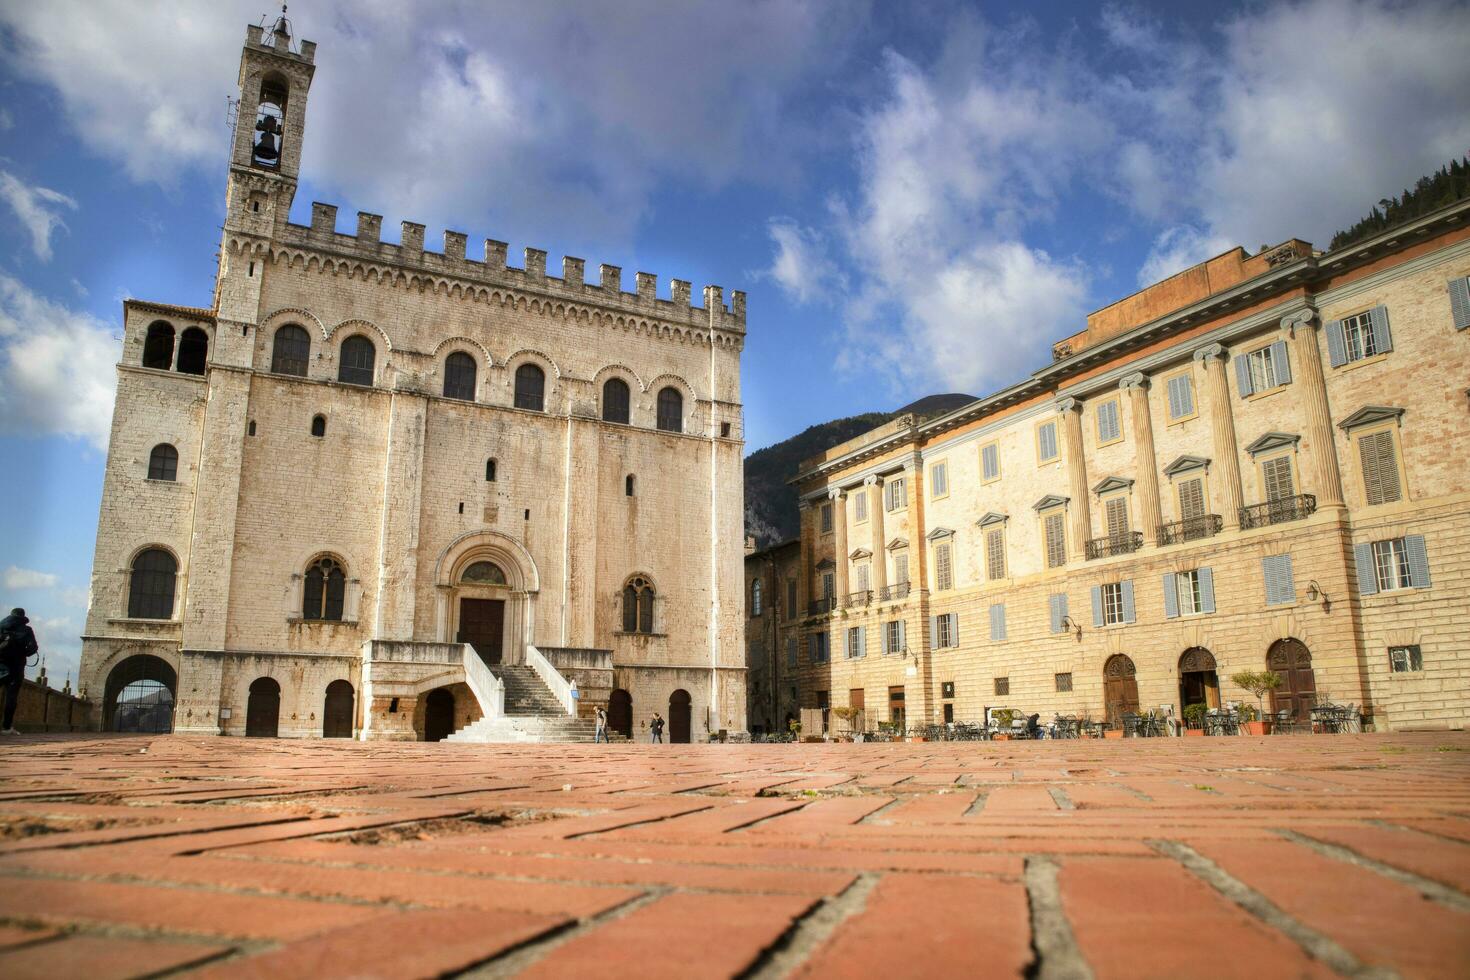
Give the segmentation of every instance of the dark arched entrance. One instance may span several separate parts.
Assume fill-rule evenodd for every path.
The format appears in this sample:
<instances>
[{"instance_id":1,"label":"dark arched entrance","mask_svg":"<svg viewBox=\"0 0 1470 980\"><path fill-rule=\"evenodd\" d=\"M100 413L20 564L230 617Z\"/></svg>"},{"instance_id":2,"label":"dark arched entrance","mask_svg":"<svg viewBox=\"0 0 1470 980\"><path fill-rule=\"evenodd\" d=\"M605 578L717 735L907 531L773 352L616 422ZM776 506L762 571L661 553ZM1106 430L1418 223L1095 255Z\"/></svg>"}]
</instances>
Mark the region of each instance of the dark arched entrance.
<instances>
[{"instance_id":1,"label":"dark arched entrance","mask_svg":"<svg viewBox=\"0 0 1470 980\"><path fill-rule=\"evenodd\" d=\"M326 689L323 713L323 738L351 738L353 734L354 720L354 688L348 681L339 679L330 683Z\"/></svg>"},{"instance_id":2,"label":"dark arched entrance","mask_svg":"<svg viewBox=\"0 0 1470 980\"><path fill-rule=\"evenodd\" d=\"M261 677L251 683L249 690L246 719L246 736L274 738L278 736L278 726L280 699L280 686L273 678Z\"/></svg>"},{"instance_id":3,"label":"dark arched entrance","mask_svg":"<svg viewBox=\"0 0 1470 980\"><path fill-rule=\"evenodd\" d=\"M176 673L166 661L151 655L135 655L122 660L108 675L104 693L104 729L109 731L145 733L168 733L172 731L172 720L176 689Z\"/></svg>"},{"instance_id":4,"label":"dark arched entrance","mask_svg":"<svg viewBox=\"0 0 1470 980\"><path fill-rule=\"evenodd\" d=\"M1193 704L1202 704L1209 708L1220 708L1219 687L1216 663L1210 651L1201 647L1194 647L1185 651L1179 660L1181 710Z\"/></svg>"},{"instance_id":5,"label":"dark arched entrance","mask_svg":"<svg viewBox=\"0 0 1470 980\"><path fill-rule=\"evenodd\" d=\"M610 732L618 733L627 738L632 739L632 727L633 723L631 694L627 691L622 689L615 689L610 693L608 708L608 728Z\"/></svg>"},{"instance_id":6,"label":"dark arched entrance","mask_svg":"<svg viewBox=\"0 0 1470 980\"><path fill-rule=\"evenodd\" d=\"M690 743L691 709L691 697L687 691L680 689L671 694L669 704L669 743Z\"/></svg>"},{"instance_id":7,"label":"dark arched entrance","mask_svg":"<svg viewBox=\"0 0 1470 980\"><path fill-rule=\"evenodd\" d=\"M447 688L443 687L429 691L425 700L424 741L438 742L454 732L454 721L455 701L453 693Z\"/></svg>"},{"instance_id":8,"label":"dark arched entrance","mask_svg":"<svg viewBox=\"0 0 1470 980\"><path fill-rule=\"evenodd\" d=\"M1122 728L1122 716L1126 713L1136 713L1140 705L1136 681L1136 670L1133 661L1126 655L1118 654L1109 658L1104 665L1104 685L1106 721L1115 728Z\"/></svg>"},{"instance_id":9,"label":"dark arched entrance","mask_svg":"<svg viewBox=\"0 0 1470 980\"><path fill-rule=\"evenodd\" d=\"M1315 705L1315 678L1309 650L1301 641L1293 638L1278 640L1268 649L1267 668L1282 677L1282 685L1270 694L1270 706L1273 713L1288 709L1294 719L1301 721L1309 721L1311 708Z\"/></svg>"}]
</instances>

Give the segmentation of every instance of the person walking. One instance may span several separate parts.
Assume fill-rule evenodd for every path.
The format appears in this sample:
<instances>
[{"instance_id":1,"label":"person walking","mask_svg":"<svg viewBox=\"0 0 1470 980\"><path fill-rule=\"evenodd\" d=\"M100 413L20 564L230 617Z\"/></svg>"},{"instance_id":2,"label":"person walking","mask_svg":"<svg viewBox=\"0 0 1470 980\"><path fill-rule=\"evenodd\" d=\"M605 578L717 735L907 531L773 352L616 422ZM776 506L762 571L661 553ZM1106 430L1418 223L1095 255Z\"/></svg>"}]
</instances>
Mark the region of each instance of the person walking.
<instances>
[{"instance_id":1,"label":"person walking","mask_svg":"<svg viewBox=\"0 0 1470 980\"><path fill-rule=\"evenodd\" d=\"M595 732L594 743L600 742L611 743L607 731L607 717L603 708L599 705L595 711Z\"/></svg>"},{"instance_id":2,"label":"person walking","mask_svg":"<svg viewBox=\"0 0 1470 980\"><path fill-rule=\"evenodd\" d=\"M14 728L14 719L21 691L27 659L39 649L24 608L13 608L9 616L0 621L0 669L4 674L2 683L5 702L0 734L15 735L20 733Z\"/></svg>"},{"instance_id":3,"label":"person walking","mask_svg":"<svg viewBox=\"0 0 1470 980\"><path fill-rule=\"evenodd\" d=\"M663 743L662 735L665 723L660 714L656 712L650 725L652 743Z\"/></svg>"}]
</instances>

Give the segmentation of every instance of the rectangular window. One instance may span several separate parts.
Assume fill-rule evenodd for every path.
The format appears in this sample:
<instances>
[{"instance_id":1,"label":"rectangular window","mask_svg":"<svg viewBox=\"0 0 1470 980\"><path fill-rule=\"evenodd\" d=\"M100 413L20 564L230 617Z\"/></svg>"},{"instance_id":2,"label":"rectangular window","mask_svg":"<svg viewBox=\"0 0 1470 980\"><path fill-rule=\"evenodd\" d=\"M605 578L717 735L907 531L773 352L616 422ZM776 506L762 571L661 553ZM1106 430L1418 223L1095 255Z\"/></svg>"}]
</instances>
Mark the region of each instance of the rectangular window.
<instances>
[{"instance_id":1,"label":"rectangular window","mask_svg":"<svg viewBox=\"0 0 1470 980\"><path fill-rule=\"evenodd\" d=\"M1369 543L1365 542L1354 546L1354 555L1360 594L1365 596L1388 590L1431 587L1430 572L1425 538L1421 535L1409 535L1404 537Z\"/></svg>"},{"instance_id":2,"label":"rectangular window","mask_svg":"<svg viewBox=\"0 0 1470 980\"><path fill-rule=\"evenodd\" d=\"M1123 592L1121 583L1109 583L1101 586L1103 613L1103 625L1110 625L1124 622Z\"/></svg>"},{"instance_id":3,"label":"rectangular window","mask_svg":"<svg viewBox=\"0 0 1470 980\"><path fill-rule=\"evenodd\" d=\"M1196 414L1195 409L1192 379L1189 374L1181 374L1169 379L1167 385L1167 392L1169 417L1171 421L1192 417Z\"/></svg>"},{"instance_id":4,"label":"rectangular window","mask_svg":"<svg viewBox=\"0 0 1470 980\"><path fill-rule=\"evenodd\" d=\"M1378 351L1375 341L1370 313L1366 311L1357 315L1345 318L1340 321L1343 335L1345 356L1348 363L1377 355Z\"/></svg>"},{"instance_id":5,"label":"rectangular window","mask_svg":"<svg viewBox=\"0 0 1470 980\"><path fill-rule=\"evenodd\" d=\"M1099 404L1096 411L1097 436L1099 445L1105 445L1121 439L1121 431L1119 411L1119 403L1117 398L1112 398Z\"/></svg>"},{"instance_id":6,"label":"rectangular window","mask_svg":"<svg viewBox=\"0 0 1470 980\"><path fill-rule=\"evenodd\" d=\"M998 696L1009 696L1009 677L999 677L994 679L994 693Z\"/></svg>"},{"instance_id":7,"label":"rectangular window","mask_svg":"<svg viewBox=\"0 0 1470 980\"><path fill-rule=\"evenodd\" d=\"M1105 512L1108 538L1116 540L1126 538L1129 532L1128 499L1126 495L1119 495L1108 499L1105 503Z\"/></svg>"},{"instance_id":8,"label":"rectangular window","mask_svg":"<svg viewBox=\"0 0 1470 980\"><path fill-rule=\"evenodd\" d=\"M955 682L949 681L947 682L941 682L941 697L944 699L953 699L955 696Z\"/></svg>"},{"instance_id":9,"label":"rectangular window","mask_svg":"<svg viewBox=\"0 0 1470 980\"><path fill-rule=\"evenodd\" d=\"M796 669L798 665L798 639L795 635L787 636L786 651L787 669Z\"/></svg>"},{"instance_id":10,"label":"rectangular window","mask_svg":"<svg viewBox=\"0 0 1470 980\"><path fill-rule=\"evenodd\" d=\"M909 580L909 565L906 548L898 548L891 553L894 567L894 583L900 585L907 584Z\"/></svg>"},{"instance_id":11,"label":"rectangular window","mask_svg":"<svg viewBox=\"0 0 1470 980\"><path fill-rule=\"evenodd\" d=\"M1004 578L1006 573L1004 530L998 527L985 532L987 579L994 580Z\"/></svg>"},{"instance_id":12,"label":"rectangular window","mask_svg":"<svg viewBox=\"0 0 1470 980\"><path fill-rule=\"evenodd\" d=\"M864 522L868 519L868 496L866 491L859 491L855 496L855 502L854 506L855 514L855 522L859 523Z\"/></svg>"},{"instance_id":13,"label":"rectangular window","mask_svg":"<svg viewBox=\"0 0 1470 980\"><path fill-rule=\"evenodd\" d=\"M1294 497L1295 491L1290 456L1282 456L1264 461L1261 465L1263 484L1267 503Z\"/></svg>"},{"instance_id":14,"label":"rectangular window","mask_svg":"<svg viewBox=\"0 0 1470 980\"><path fill-rule=\"evenodd\" d=\"M1179 482L1178 491L1181 521L1189 521L1204 517L1206 513L1202 477L1196 477Z\"/></svg>"},{"instance_id":15,"label":"rectangular window","mask_svg":"<svg viewBox=\"0 0 1470 980\"><path fill-rule=\"evenodd\" d=\"M820 663L827 662L829 653L828 644L828 634L822 632L812 634L809 639L809 659L811 663Z\"/></svg>"},{"instance_id":16,"label":"rectangular window","mask_svg":"<svg viewBox=\"0 0 1470 980\"><path fill-rule=\"evenodd\" d=\"M1291 554L1282 554L1262 557L1263 572L1265 584L1266 602L1267 606L1295 603L1294 573Z\"/></svg>"},{"instance_id":17,"label":"rectangular window","mask_svg":"<svg viewBox=\"0 0 1470 980\"><path fill-rule=\"evenodd\" d=\"M1403 537L1384 541L1374 542L1372 546L1377 585L1380 592L1411 587L1411 576L1407 549Z\"/></svg>"},{"instance_id":18,"label":"rectangular window","mask_svg":"<svg viewBox=\"0 0 1470 980\"><path fill-rule=\"evenodd\" d=\"M1392 430L1384 430L1359 437L1358 442L1366 503L1370 505L1399 501L1402 497L1393 434Z\"/></svg>"},{"instance_id":19,"label":"rectangular window","mask_svg":"<svg viewBox=\"0 0 1470 980\"><path fill-rule=\"evenodd\" d=\"M1272 347L1266 347L1250 352L1247 356L1251 393L1257 392L1272 388L1278 384L1275 358L1272 355Z\"/></svg>"},{"instance_id":20,"label":"rectangular window","mask_svg":"<svg viewBox=\"0 0 1470 980\"><path fill-rule=\"evenodd\" d=\"M835 580L834 573L829 571L823 573L822 577L823 591L824 598L831 599L834 594L835 586Z\"/></svg>"},{"instance_id":21,"label":"rectangular window","mask_svg":"<svg viewBox=\"0 0 1470 980\"><path fill-rule=\"evenodd\" d=\"M1046 552L1046 563L1048 568L1055 568L1062 567L1066 562L1066 547L1065 538L1064 515L1062 511L1054 511L1044 516L1043 520Z\"/></svg>"},{"instance_id":22,"label":"rectangular window","mask_svg":"<svg viewBox=\"0 0 1470 980\"><path fill-rule=\"evenodd\" d=\"M1060 693L1065 693L1073 691L1073 678L1069 671L1064 673L1058 673L1054 675L1055 685L1055 690Z\"/></svg>"},{"instance_id":23,"label":"rectangular window","mask_svg":"<svg viewBox=\"0 0 1470 980\"><path fill-rule=\"evenodd\" d=\"M786 618L791 619L795 618L797 614L798 598L798 584L796 578L788 578L786 582Z\"/></svg>"},{"instance_id":24,"label":"rectangular window","mask_svg":"<svg viewBox=\"0 0 1470 980\"><path fill-rule=\"evenodd\" d=\"M1003 641L1007 638L1006 627L1005 606L1002 602L989 606L990 638L993 642Z\"/></svg>"},{"instance_id":25,"label":"rectangular window","mask_svg":"<svg viewBox=\"0 0 1470 980\"><path fill-rule=\"evenodd\" d=\"M907 508L906 478L899 477L890 479L885 484L885 510L890 512Z\"/></svg>"},{"instance_id":26,"label":"rectangular window","mask_svg":"<svg viewBox=\"0 0 1470 980\"><path fill-rule=\"evenodd\" d=\"M933 645L937 648L952 648L958 646L957 614L951 613L934 617L934 631Z\"/></svg>"},{"instance_id":27,"label":"rectangular window","mask_svg":"<svg viewBox=\"0 0 1470 980\"><path fill-rule=\"evenodd\" d=\"M941 542L936 544L934 549L936 589L940 591L949 590L952 586L951 545L947 542Z\"/></svg>"},{"instance_id":28,"label":"rectangular window","mask_svg":"<svg viewBox=\"0 0 1470 980\"><path fill-rule=\"evenodd\" d=\"M847 658L854 659L863 657L865 650L864 627L850 627L847 632Z\"/></svg>"},{"instance_id":29,"label":"rectangular window","mask_svg":"<svg viewBox=\"0 0 1470 980\"><path fill-rule=\"evenodd\" d=\"M931 499L937 499L947 496L948 492L947 479L947 463L942 462L934 465L930 468L930 481Z\"/></svg>"},{"instance_id":30,"label":"rectangular window","mask_svg":"<svg viewBox=\"0 0 1470 980\"><path fill-rule=\"evenodd\" d=\"M893 620L885 623L884 628L885 632L884 649L884 654L901 654L904 644L903 620Z\"/></svg>"},{"instance_id":31,"label":"rectangular window","mask_svg":"<svg viewBox=\"0 0 1470 980\"><path fill-rule=\"evenodd\" d=\"M1422 654L1420 646L1416 645L1389 647L1389 654L1392 673L1419 672L1423 670Z\"/></svg>"},{"instance_id":32,"label":"rectangular window","mask_svg":"<svg viewBox=\"0 0 1470 980\"><path fill-rule=\"evenodd\" d=\"M870 588L870 567L868 563L858 564L855 570L855 591L860 592L867 592Z\"/></svg>"},{"instance_id":33,"label":"rectangular window","mask_svg":"<svg viewBox=\"0 0 1470 980\"><path fill-rule=\"evenodd\" d=\"M833 509L831 503L824 503L820 509L820 525L822 534L832 533L833 529Z\"/></svg>"},{"instance_id":34,"label":"rectangular window","mask_svg":"<svg viewBox=\"0 0 1470 980\"><path fill-rule=\"evenodd\" d=\"M1037 443L1038 463L1045 463L1057 459L1059 455L1057 431L1057 425L1055 421L1050 421L1037 426Z\"/></svg>"},{"instance_id":35,"label":"rectangular window","mask_svg":"<svg viewBox=\"0 0 1470 980\"><path fill-rule=\"evenodd\" d=\"M991 442L980 448L982 482L988 483L997 480L1000 475L999 450L998 443Z\"/></svg>"},{"instance_id":36,"label":"rectangular window","mask_svg":"<svg viewBox=\"0 0 1470 980\"><path fill-rule=\"evenodd\" d=\"M1198 569L1177 573L1174 578L1178 603L1178 608L1180 615L1192 615L1202 611L1202 601L1200 575Z\"/></svg>"}]
</instances>

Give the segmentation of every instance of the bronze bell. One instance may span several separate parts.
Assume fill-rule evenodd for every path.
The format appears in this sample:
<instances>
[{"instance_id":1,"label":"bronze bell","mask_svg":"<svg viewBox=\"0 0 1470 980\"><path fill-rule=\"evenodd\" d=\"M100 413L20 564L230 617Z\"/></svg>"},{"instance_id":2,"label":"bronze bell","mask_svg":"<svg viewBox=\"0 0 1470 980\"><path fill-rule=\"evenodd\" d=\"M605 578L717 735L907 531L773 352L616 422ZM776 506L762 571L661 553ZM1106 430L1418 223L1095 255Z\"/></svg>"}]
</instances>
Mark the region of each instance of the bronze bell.
<instances>
[{"instance_id":1,"label":"bronze bell","mask_svg":"<svg viewBox=\"0 0 1470 980\"><path fill-rule=\"evenodd\" d=\"M277 121L274 116L266 115L257 123L256 130L262 134L255 144L254 154L259 160L268 162L277 160L279 156L278 142L277 138L278 128Z\"/></svg>"}]
</instances>

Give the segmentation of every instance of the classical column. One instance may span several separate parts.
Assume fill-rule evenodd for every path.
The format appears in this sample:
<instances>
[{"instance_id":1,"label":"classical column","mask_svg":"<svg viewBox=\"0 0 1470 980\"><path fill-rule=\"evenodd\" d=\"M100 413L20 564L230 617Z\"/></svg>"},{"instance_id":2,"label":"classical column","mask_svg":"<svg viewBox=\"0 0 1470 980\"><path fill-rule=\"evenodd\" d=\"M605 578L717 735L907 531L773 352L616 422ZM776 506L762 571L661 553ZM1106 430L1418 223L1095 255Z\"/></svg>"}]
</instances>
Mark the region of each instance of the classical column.
<instances>
[{"instance_id":1,"label":"classical column","mask_svg":"<svg viewBox=\"0 0 1470 980\"><path fill-rule=\"evenodd\" d=\"M849 592L848 573L846 492L838 487L828 491L833 510L834 542L834 572L835 592L839 608Z\"/></svg>"},{"instance_id":2,"label":"classical column","mask_svg":"<svg viewBox=\"0 0 1470 980\"><path fill-rule=\"evenodd\" d=\"M1055 403L1062 420L1066 450L1070 500L1068 507L1071 559L1085 560L1086 543L1092 536L1089 502L1089 491L1084 452L1081 416L1082 407L1076 398L1066 397Z\"/></svg>"},{"instance_id":3,"label":"classical column","mask_svg":"<svg viewBox=\"0 0 1470 980\"><path fill-rule=\"evenodd\" d=\"M804 616L808 607L812 574L814 574L813 561L814 530L811 525L812 506L809 500L803 498L798 500L799 530L799 573L797 577L798 594L795 615Z\"/></svg>"},{"instance_id":4,"label":"classical column","mask_svg":"<svg viewBox=\"0 0 1470 980\"><path fill-rule=\"evenodd\" d=\"M1216 479L1211 481L1222 510L1223 526L1228 529L1238 527L1244 502L1231 398L1225 368L1225 350L1218 342L1195 351L1194 359L1202 365L1205 375L1204 385L1211 428Z\"/></svg>"},{"instance_id":5,"label":"classical column","mask_svg":"<svg viewBox=\"0 0 1470 980\"><path fill-rule=\"evenodd\" d=\"M1157 463L1154 444L1148 393L1149 380L1142 372L1135 372L1122 379L1119 387L1129 392L1135 448L1135 466L1144 544L1151 545L1157 544L1158 527L1162 522Z\"/></svg>"},{"instance_id":6,"label":"classical column","mask_svg":"<svg viewBox=\"0 0 1470 980\"><path fill-rule=\"evenodd\" d=\"M873 555L871 565L871 586L880 600L887 585L887 557L884 524L885 512L882 499L883 483L881 477L875 475L866 477L864 483L864 491L868 496L869 523L872 536L871 548Z\"/></svg>"},{"instance_id":7,"label":"classical column","mask_svg":"<svg viewBox=\"0 0 1470 980\"><path fill-rule=\"evenodd\" d=\"M1283 318L1280 325L1289 333L1296 356L1297 382L1301 387L1301 400L1306 416L1306 435L1311 444L1311 451L1307 457L1310 464L1310 486L1317 499L1318 507L1338 507L1344 504L1342 484L1317 335L1315 310L1303 310Z\"/></svg>"}]
</instances>

